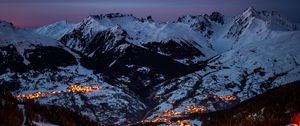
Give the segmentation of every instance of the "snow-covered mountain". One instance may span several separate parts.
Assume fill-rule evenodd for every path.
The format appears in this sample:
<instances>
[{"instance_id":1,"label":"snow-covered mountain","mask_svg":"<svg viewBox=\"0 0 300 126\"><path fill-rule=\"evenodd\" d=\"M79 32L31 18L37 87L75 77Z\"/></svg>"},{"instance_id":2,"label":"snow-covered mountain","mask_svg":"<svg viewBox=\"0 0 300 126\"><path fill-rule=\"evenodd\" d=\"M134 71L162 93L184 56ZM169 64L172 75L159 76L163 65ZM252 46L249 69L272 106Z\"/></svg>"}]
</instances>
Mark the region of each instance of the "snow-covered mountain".
<instances>
[{"instance_id":1,"label":"snow-covered mountain","mask_svg":"<svg viewBox=\"0 0 300 126\"><path fill-rule=\"evenodd\" d=\"M44 68L53 68L59 66L64 66L76 63L75 62L75 58L64 49L64 45L57 41L56 40L41 36L33 33L28 30L15 28L12 24L4 21L0 21L0 43L1 53L0 58L2 62L0 66L2 69L0 70L13 69L24 70L27 68L37 68L35 69ZM58 54L61 57L57 57Z\"/></svg>"},{"instance_id":2,"label":"snow-covered mountain","mask_svg":"<svg viewBox=\"0 0 300 126\"><path fill-rule=\"evenodd\" d=\"M210 38L214 33L213 25L218 25L216 24L223 25L225 21L224 17L225 16L218 12L214 12L210 15L205 14L203 15L188 15L181 17L178 18L178 22L180 22L188 25L193 29L202 33L204 37Z\"/></svg>"},{"instance_id":3,"label":"snow-covered mountain","mask_svg":"<svg viewBox=\"0 0 300 126\"><path fill-rule=\"evenodd\" d=\"M126 84L129 88L141 96L149 95L144 91L144 88L148 88L167 79L186 74L190 71L189 67L176 61L170 56L154 51L150 50L142 45L142 43L138 43L138 39L134 39L130 36L134 36L137 31L143 29L136 26L145 27L150 27L150 25L157 25L149 22L145 23L131 15L115 14L109 14L105 15L91 16L77 24L73 31L65 35L59 40L68 47L79 52L84 55L82 62L86 67L95 70L104 72L114 79ZM141 35L139 40L145 39L145 35ZM190 45L194 50L199 52L194 46ZM147 31L142 31L146 34L150 35ZM177 67L176 71L172 70ZM175 53L177 51L169 51ZM183 46L181 45L177 44L179 46Z\"/></svg>"},{"instance_id":4,"label":"snow-covered mountain","mask_svg":"<svg viewBox=\"0 0 300 126\"><path fill-rule=\"evenodd\" d=\"M216 54L207 40L202 34L190 28L191 24L176 22L156 23L149 17L146 19L140 19L130 15L121 14L117 13L112 14L98 15L94 15L90 16L74 26L73 31L65 34L61 39L57 38L68 46L70 46L76 50L81 51L86 50L87 46L89 46L90 41L100 32L107 31L107 30L116 28L121 29L126 32L125 40L134 45L143 47L167 56L171 56L172 58L187 64L208 59ZM44 32L39 32L39 29L52 29L43 27L36 30L39 34L48 35ZM184 53L174 53L178 51L182 52ZM59 31L64 31L69 29L68 27L64 30ZM122 37L122 34L120 37L116 37L118 38Z\"/></svg>"},{"instance_id":5,"label":"snow-covered mountain","mask_svg":"<svg viewBox=\"0 0 300 126\"><path fill-rule=\"evenodd\" d=\"M246 36L251 39L258 40L262 40L264 36L260 35L271 30L272 31L294 31L298 29L296 25L288 21L277 12L273 11L258 11L251 7L244 11L240 16L236 17L232 25L227 33L226 37L238 40L239 39L243 39L242 36ZM248 37L248 35L250 35L253 37ZM256 36L259 35L261 36Z\"/></svg>"},{"instance_id":6,"label":"snow-covered mountain","mask_svg":"<svg viewBox=\"0 0 300 126\"><path fill-rule=\"evenodd\" d=\"M132 15L115 13L89 16L77 24L70 24L64 21L52 24L33 30L15 28L12 24L2 21L0 23L0 61L0 88L10 90L18 99L33 97L38 103L62 106L86 116L95 121L105 124L123 125L139 121L148 122L162 122L173 124L170 119L176 117L182 117L186 114L216 111L230 107L280 85L300 80L300 32L296 24L290 22L276 12L270 11L258 11L253 8L248 8L240 15L233 18L225 16L218 12L214 12L209 15L188 15L180 17L177 21L158 23L153 20L150 16L146 18L137 18ZM200 120L188 120L194 124L201 124Z\"/></svg>"},{"instance_id":7,"label":"snow-covered mountain","mask_svg":"<svg viewBox=\"0 0 300 126\"><path fill-rule=\"evenodd\" d=\"M35 34L30 30L15 28L12 24L2 21L0 23L0 61L0 82L1 90L9 90L16 96L21 94L29 96L26 97L42 97L35 100L42 104L55 105L64 107L86 116L95 121L103 122L103 124L121 124L133 122L142 117L141 114L145 108L145 106L136 95L125 89L119 88L104 82L104 75L100 74L94 74L92 70L89 70L80 64L80 56L66 47L61 43L56 40ZM78 88L74 93L65 91L70 90L71 85L90 86L97 86L102 90L98 90L88 93L79 92L77 94ZM54 95L52 94L56 92L59 94Z\"/></svg>"},{"instance_id":8,"label":"snow-covered mountain","mask_svg":"<svg viewBox=\"0 0 300 126\"><path fill-rule=\"evenodd\" d=\"M270 20L263 20L260 18L253 17L252 12L259 13L269 13L264 11L259 12L251 8L246 10L243 14L237 17L230 28L228 33L239 33L242 27L241 34L235 34L239 36L234 36L232 49L217 56L210 60L205 68L201 70L188 75L170 80L160 84L155 87L156 90L152 98L157 100L158 105L148 114L147 119L152 121L167 111L172 110L181 113L186 113L193 112L186 106L192 106L204 112L220 110L233 105L262 93L272 88L277 87L283 84L299 80L300 78L300 55L299 51L300 47L300 32L295 29L296 28L288 29L293 24L287 24L284 26L278 26L281 30L278 30L279 28L269 27ZM246 19L251 19L251 21L246 23L246 27L238 21L242 17ZM167 119L179 115L173 115L169 117L166 117ZM270 17L268 18L272 19L275 17ZM235 27L240 26L239 29Z\"/></svg>"},{"instance_id":9,"label":"snow-covered mountain","mask_svg":"<svg viewBox=\"0 0 300 126\"><path fill-rule=\"evenodd\" d=\"M52 24L46 25L36 29L34 29L34 32L38 33L38 34L47 36L52 38L55 39L59 40L60 39L66 34L72 30L73 30L73 29L75 25L76 24L69 23L66 21L59 21L61 22L57 22Z\"/></svg>"}]
</instances>

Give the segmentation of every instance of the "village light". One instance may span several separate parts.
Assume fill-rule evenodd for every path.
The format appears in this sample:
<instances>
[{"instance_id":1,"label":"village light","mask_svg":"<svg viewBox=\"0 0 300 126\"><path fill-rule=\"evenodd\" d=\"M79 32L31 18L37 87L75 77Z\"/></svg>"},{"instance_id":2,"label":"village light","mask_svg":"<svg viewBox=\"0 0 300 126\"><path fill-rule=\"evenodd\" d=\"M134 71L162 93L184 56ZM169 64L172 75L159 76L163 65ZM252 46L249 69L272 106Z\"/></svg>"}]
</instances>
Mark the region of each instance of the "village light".
<instances>
[{"instance_id":1,"label":"village light","mask_svg":"<svg viewBox=\"0 0 300 126\"><path fill-rule=\"evenodd\" d=\"M38 92L30 94L20 94L16 96L16 98L29 99L34 99L46 96L47 95L53 94L70 93L70 92L74 93L78 92L85 93L91 92L95 90L100 90L103 88L100 86L95 85L89 86L84 86L74 85L70 85L67 89L67 90L58 91L46 92Z\"/></svg>"}]
</instances>

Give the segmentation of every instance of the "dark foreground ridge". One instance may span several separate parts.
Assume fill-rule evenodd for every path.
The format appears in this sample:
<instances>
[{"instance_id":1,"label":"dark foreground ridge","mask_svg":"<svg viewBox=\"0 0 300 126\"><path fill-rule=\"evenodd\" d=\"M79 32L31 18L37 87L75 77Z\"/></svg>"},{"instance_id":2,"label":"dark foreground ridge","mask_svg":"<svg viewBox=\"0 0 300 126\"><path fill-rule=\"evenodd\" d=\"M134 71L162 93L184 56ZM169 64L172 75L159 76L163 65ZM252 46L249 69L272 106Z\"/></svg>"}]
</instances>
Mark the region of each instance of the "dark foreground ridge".
<instances>
[{"instance_id":1,"label":"dark foreground ridge","mask_svg":"<svg viewBox=\"0 0 300 126\"><path fill-rule=\"evenodd\" d=\"M95 122L90 120L89 118L78 114L65 108L51 105L41 105L37 103L32 100L28 100L20 102L8 92L1 90L0 96L0 100L2 104L0 104L0 125L3 126L21 126L19 125L34 126L38 124L35 124L41 122L45 123L49 123L61 126L84 126L82 125L89 126L101 126L101 124Z\"/></svg>"},{"instance_id":2,"label":"dark foreground ridge","mask_svg":"<svg viewBox=\"0 0 300 126\"><path fill-rule=\"evenodd\" d=\"M202 121L202 126L266 126L264 125L273 126L283 126L291 123L299 125L299 121L297 122L295 115L299 115L300 111L300 90L299 92L300 86L300 81L295 81L297 82L290 83L270 90L264 93L243 102L235 107L224 110L208 113L197 113L191 114L181 118L173 118L172 121L175 122L179 121L186 120L198 119ZM160 123L139 123L138 125L157 125Z\"/></svg>"}]
</instances>

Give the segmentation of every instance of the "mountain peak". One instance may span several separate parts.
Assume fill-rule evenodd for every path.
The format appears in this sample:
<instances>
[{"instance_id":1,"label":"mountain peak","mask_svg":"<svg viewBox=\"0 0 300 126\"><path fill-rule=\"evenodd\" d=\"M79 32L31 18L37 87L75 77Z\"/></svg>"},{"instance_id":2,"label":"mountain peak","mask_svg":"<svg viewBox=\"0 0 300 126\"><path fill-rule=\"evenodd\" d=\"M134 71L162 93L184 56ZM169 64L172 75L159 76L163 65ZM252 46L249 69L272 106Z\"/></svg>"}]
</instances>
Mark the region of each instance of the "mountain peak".
<instances>
[{"instance_id":1,"label":"mountain peak","mask_svg":"<svg viewBox=\"0 0 300 126\"><path fill-rule=\"evenodd\" d=\"M249 17L254 16L259 12L252 7L250 7L248 8L244 11L242 15L246 16L244 17L248 17L251 16Z\"/></svg>"},{"instance_id":2,"label":"mountain peak","mask_svg":"<svg viewBox=\"0 0 300 126\"><path fill-rule=\"evenodd\" d=\"M65 20L61 20L63 21L59 21L48 25L42 26L45 27L55 28L58 27L66 27L68 25L72 25Z\"/></svg>"},{"instance_id":3,"label":"mountain peak","mask_svg":"<svg viewBox=\"0 0 300 126\"><path fill-rule=\"evenodd\" d=\"M57 22L56 22L52 24L46 25L34 30L34 32L38 34L47 36L52 38L58 40L66 33L72 30L74 26L74 24L70 23L69 23L65 20Z\"/></svg>"},{"instance_id":4,"label":"mountain peak","mask_svg":"<svg viewBox=\"0 0 300 126\"><path fill-rule=\"evenodd\" d=\"M14 27L13 23L1 20L0 21L0 27Z\"/></svg>"},{"instance_id":5,"label":"mountain peak","mask_svg":"<svg viewBox=\"0 0 300 126\"><path fill-rule=\"evenodd\" d=\"M117 25L111 28L110 29L111 32L115 34L115 36L123 36L120 38L125 38L123 37L127 36L127 32L119 25Z\"/></svg>"},{"instance_id":6,"label":"mountain peak","mask_svg":"<svg viewBox=\"0 0 300 126\"><path fill-rule=\"evenodd\" d=\"M245 10L245 12L249 11L247 12L255 12L257 10L253 7L249 7Z\"/></svg>"},{"instance_id":7,"label":"mountain peak","mask_svg":"<svg viewBox=\"0 0 300 126\"><path fill-rule=\"evenodd\" d=\"M89 16L96 19L109 18L109 19L113 18L128 17L135 17L131 14L127 14L117 13L110 13L106 14L94 15Z\"/></svg>"}]
</instances>

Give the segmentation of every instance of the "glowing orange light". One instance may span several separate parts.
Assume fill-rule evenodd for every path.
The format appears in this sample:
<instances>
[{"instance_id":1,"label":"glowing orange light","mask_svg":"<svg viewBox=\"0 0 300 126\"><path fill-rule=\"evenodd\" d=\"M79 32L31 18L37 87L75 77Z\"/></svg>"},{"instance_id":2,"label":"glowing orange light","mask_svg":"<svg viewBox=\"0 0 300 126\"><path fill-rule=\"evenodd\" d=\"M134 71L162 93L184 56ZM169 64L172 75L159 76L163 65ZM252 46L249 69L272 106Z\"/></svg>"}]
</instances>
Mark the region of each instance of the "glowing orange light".
<instances>
[{"instance_id":1,"label":"glowing orange light","mask_svg":"<svg viewBox=\"0 0 300 126\"><path fill-rule=\"evenodd\" d=\"M219 96L215 95L211 96L206 95L204 96L205 98L212 97L216 99L220 99L224 100L229 101L237 100L237 97L229 95L225 96Z\"/></svg>"},{"instance_id":2,"label":"glowing orange light","mask_svg":"<svg viewBox=\"0 0 300 126\"><path fill-rule=\"evenodd\" d=\"M296 114L289 120L290 125L291 124L294 124L300 126L300 113Z\"/></svg>"},{"instance_id":3,"label":"glowing orange light","mask_svg":"<svg viewBox=\"0 0 300 126\"><path fill-rule=\"evenodd\" d=\"M71 93L80 92L85 93L90 92L96 90L100 90L103 88L101 87L96 85L88 86L71 85L67 88L67 90L58 91L48 92L38 92L30 94L20 94L15 97L17 98L30 99L34 99L46 96L46 95L55 94L68 93L73 92Z\"/></svg>"},{"instance_id":4,"label":"glowing orange light","mask_svg":"<svg viewBox=\"0 0 300 126\"><path fill-rule=\"evenodd\" d=\"M234 96L218 96L218 98L221 98L219 99L230 101L238 99Z\"/></svg>"},{"instance_id":5,"label":"glowing orange light","mask_svg":"<svg viewBox=\"0 0 300 126\"><path fill-rule=\"evenodd\" d=\"M207 110L206 109L193 106L186 106L185 109L186 109L193 113L196 112L206 112Z\"/></svg>"}]
</instances>

